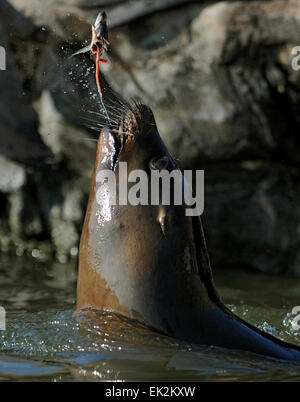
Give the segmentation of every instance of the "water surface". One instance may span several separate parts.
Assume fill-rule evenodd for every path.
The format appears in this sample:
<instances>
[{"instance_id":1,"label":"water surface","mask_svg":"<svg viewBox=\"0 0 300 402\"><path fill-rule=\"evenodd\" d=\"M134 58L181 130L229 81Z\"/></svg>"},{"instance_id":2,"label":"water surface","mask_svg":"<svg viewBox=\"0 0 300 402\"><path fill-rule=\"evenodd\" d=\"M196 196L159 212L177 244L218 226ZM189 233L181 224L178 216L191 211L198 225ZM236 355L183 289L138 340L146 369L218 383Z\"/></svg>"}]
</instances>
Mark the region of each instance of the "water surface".
<instances>
[{"instance_id":1,"label":"water surface","mask_svg":"<svg viewBox=\"0 0 300 402\"><path fill-rule=\"evenodd\" d=\"M108 312L100 313L80 313L75 311L76 281L76 263L68 264L53 263L51 265L32 259L2 257L0 263L0 306L4 306L7 312L7 331L0 331L0 380L11 381L102 381L110 380L127 381L275 381L300 381L300 365L257 356L246 352L224 350L220 348L190 344L155 333L140 325ZM299 345L300 341L300 332L294 331L291 324L293 307L300 304L300 279L274 276L227 269L215 272L216 284L225 302L234 312L250 322L280 338Z\"/></svg>"}]
</instances>

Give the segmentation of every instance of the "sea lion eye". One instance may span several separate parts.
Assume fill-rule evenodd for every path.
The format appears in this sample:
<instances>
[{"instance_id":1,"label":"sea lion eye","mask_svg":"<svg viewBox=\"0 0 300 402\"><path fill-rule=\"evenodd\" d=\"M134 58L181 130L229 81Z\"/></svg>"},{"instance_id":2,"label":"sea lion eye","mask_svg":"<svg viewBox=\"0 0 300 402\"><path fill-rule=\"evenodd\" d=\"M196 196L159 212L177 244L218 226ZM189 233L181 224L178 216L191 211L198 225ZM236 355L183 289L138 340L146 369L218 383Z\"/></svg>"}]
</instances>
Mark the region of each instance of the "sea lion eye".
<instances>
[{"instance_id":1,"label":"sea lion eye","mask_svg":"<svg viewBox=\"0 0 300 402\"><path fill-rule=\"evenodd\" d=\"M150 169L155 170L161 170L166 169L169 163L169 158L168 156L165 156L161 157L157 157L152 159L149 163L149 165Z\"/></svg>"}]
</instances>

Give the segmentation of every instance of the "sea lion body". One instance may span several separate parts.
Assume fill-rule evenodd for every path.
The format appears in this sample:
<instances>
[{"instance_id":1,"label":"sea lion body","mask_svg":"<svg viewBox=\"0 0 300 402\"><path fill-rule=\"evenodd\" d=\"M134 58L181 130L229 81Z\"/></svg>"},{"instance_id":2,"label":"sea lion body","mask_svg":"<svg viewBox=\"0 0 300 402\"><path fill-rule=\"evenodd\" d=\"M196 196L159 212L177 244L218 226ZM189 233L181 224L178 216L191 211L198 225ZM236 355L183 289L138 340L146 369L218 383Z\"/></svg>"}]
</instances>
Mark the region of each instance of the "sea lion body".
<instances>
[{"instance_id":1,"label":"sea lion body","mask_svg":"<svg viewBox=\"0 0 300 402\"><path fill-rule=\"evenodd\" d=\"M172 171L176 166L160 137L151 110L145 106L136 106L124 114L119 126L119 132L114 134L107 128L103 129L99 138L89 201L80 243L78 283L77 292L77 308L85 308L108 309L138 320L146 325L171 336L195 343L245 350L260 354L288 360L300 361L300 352L298 348L281 341L242 321L224 306L217 293L214 284L200 218L186 216L184 205L142 205L109 205L107 183L100 178L100 172L106 169L114 172L118 183L118 168L121 162L127 162L128 173L140 169L150 174L149 162L154 158L168 158L168 170Z\"/></svg>"}]
</instances>

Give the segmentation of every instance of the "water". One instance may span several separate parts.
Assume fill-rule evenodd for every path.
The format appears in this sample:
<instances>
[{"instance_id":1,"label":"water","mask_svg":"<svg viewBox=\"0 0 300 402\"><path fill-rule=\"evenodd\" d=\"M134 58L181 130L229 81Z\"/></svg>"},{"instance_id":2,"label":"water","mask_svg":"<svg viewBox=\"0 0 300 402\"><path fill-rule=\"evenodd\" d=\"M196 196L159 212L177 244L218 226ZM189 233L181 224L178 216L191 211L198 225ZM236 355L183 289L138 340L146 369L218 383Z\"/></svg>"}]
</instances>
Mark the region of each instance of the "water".
<instances>
[{"instance_id":1,"label":"water","mask_svg":"<svg viewBox=\"0 0 300 402\"><path fill-rule=\"evenodd\" d=\"M102 313L80 313L75 311L76 279L76 264L45 264L33 259L16 258L10 259L2 258L0 264L0 306L4 306L7 312L7 331L0 331L0 380L11 381L102 381L110 380L125 381L186 381L190 380L197 381L300 381L300 365L257 356L249 353L226 350L219 348L194 345L154 333L140 325L108 312ZM243 318L283 339L300 345L300 333L293 331L291 311L295 305L300 305L300 279L276 277L233 270L227 270L214 273L218 288L226 304Z\"/></svg>"}]
</instances>

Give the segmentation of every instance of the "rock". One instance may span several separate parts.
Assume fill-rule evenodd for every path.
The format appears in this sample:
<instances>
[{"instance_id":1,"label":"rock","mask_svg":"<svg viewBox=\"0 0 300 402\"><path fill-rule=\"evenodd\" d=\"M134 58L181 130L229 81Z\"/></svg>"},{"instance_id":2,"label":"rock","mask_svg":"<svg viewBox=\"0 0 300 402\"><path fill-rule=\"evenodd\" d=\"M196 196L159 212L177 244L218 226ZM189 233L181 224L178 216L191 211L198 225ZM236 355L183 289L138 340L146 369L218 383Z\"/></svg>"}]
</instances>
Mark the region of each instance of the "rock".
<instances>
[{"instance_id":1,"label":"rock","mask_svg":"<svg viewBox=\"0 0 300 402\"><path fill-rule=\"evenodd\" d=\"M9 0L9 3L20 13L35 24L36 27L41 27L57 36L57 38L63 38L69 40L77 40L77 38L82 39L82 37L78 37L78 33L82 33L86 35L90 32L90 28L86 20L87 18L87 14L77 6L79 2L76 0L43 0L42 2L38 0Z\"/></svg>"},{"instance_id":2,"label":"rock","mask_svg":"<svg viewBox=\"0 0 300 402\"><path fill-rule=\"evenodd\" d=\"M78 243L81 225L84 217L84 204L89 192L89 185L95 150L95 142L87 141L91 139L88 130L84 129L82 120L77 110L82 110L82 103L76 101L78 97L70 76L70 65L61 61L64 56L53 51L51 46L47 49L47 40L53 44L55 40L51 33L45 33L6 3L1 3L1 18L5 19L2 26L7 30L0 33L2 41L8 54L6 71L1 71L0 82L2 100L0 111L0 203L3 208L0 217L0 249L4 252L14 248L18 255L28 249L29 254L38 249L40 254L49 254L49 242L53 250L61 261L66 260L73 248L73 256ZM80 66L73 75L79 74L81 78L87 80L86 68ZM6 35L11 32L10 21L18 24L12 35ZM73 94L73 99L65 99L68 92ZM81 128L76 127L76 121L81 123ZM83 91L90 90L87 85ZM64 112L65 117L60 113L60 109ZM10 52L13 46L15 53Z\"/></svg>"},{"instance_id":3,"label":"rock","mask_svg":"<svg viewBox=\"0 0 300 402\"><path fill-rule=\"evenodd\" d=\"M299 76L291 69L291 47L297 43L300 31L300 4L294 1L275 0L268 2L219 2L208 6L192 5L186 8L184 19L177 10L156 14L143 21L119 29L116 41L113 35L114 51L117 55L114 67L108 74L110 82L114 83L115 89L124 95L141 98L155 108L158 125L164 127L163 136L185 166L197 163L197 159L215 161L250 159L271 159L280 157L294 162L299 161L299 154L296 150L299 145L299 119L295 110L299 101ZM164 38L149 47L149 39L156 35ZM174 118L168 130L166 119L171 113ZM163 22L168 19L168 28ZM180 148L173 146L180 143Z\"/></svg>"},{"instance_id":4,"label":"rock","mask_svg":"<svg viewBox=\"0 0 300 402\"><path fill-rule=\"evenodd\" d=\"M45 90L40 99L36 104L36 110L38 111L39 119L39 132L44 142L56 157L57 161L66 160L71 168L76 170L78 175L89 178L92 172L91 161L94 157L95 153L95 142L90 141L89 133L73 124L69 123L57 109L49 91Z\"/></svg>"},{"instance_id":5,"label":"rock","mask_svg":"<svg viewBox=\"0 0 300 402\"><path fill-rule=\"evenodd\" d=\"M44 164L45 159L50 156L48 149L42 142L36 129L37 121L37 117L30 103L30 97L23 91L24 76L18 69L14 58L10 50L7 37L3 31L2 25L0 25L0 40L6 50L6 70L0 72L0 86L1 90L0 107L0 120L1 124L0 137L0 153L13 160L33 165L40 165Z\"/></svg>"},{"instance_id":6,"label":"rock","mask_svg":"<svg viewBox=\"0 0 300 402\"><path fill-rule=\"evenodd\" d=\"M13 162L1 155L0 156L0 173L1 171L0 180L0 193L10 193L15 192L21 188L25 184L26 178L25 170L22 166L18 164Z\"/></svg>"},{"instance_id":7,"label":"rock","mask_svg":"<svg viewBox=\"0 0 300 402\"><path fill-rule=\"evenodd\" d=\"M300 214L299 194L300 190L299 169L273 164L258 162L241 162L238 167L234 164L222 166L216 166L206 171L205 204L205 219L211 258L214 266L221 267L225 265L231 267L254 269L270 273L278 273L299 274L300 244L299 230Z\"/></svg>"},{"instance_id":8,"label":"rock","mask_svg":"<svg viewBox=\"0 0 300 402\"><path fill-rule=\"evenodd\" d=\"M20 38L24 37L28 37L33 34L36 26L32 23L19 12L17 12L16 8L5 0L0 2L0 6L1 26L4 31L8 32L13 25L14 31L12 33Z\"/></svg>"},{"instance_id":9,"label":"rock","mask_svg":"<svg viewBox=\"0 0 300 402\"><path fill-rule=\"evenodd\" d=\"M88 55L68 57L90 40L90 25L103 5L109 13L112 67L104 76L115 90L127 99L133 97L152 107L160 132L170 151L179 161L180 167L205 169L205 218L209 247L214 266L248 267L266 272L300 274L299 183L299 131L300 73L291 68L293 46L299 45L300 29L300 3L296 0L198 2L174 0L136 2L107 0L11 0L0 3L0 41L9 51L7 72L0 71L1 104L0 111L0 165L5 173L0 180L0 248L7 251L12 244L20 251L29 247L36 256L44 243L62 261L77 253L80 233L88 195L97 133L85 127L96 123L89 111L100 110L94 79L94 64Z\"/></svg>"},{"instance_id":10,"label":"rock","mask_svg":"<svg viewBox=\"0 0 300 402\"><path fill-rule=\"evenodd\" d=\"M59 260L63 262L69 258L71 250L78 247L79 240L85 212L85 205L87 204L90 182L90 178L83 177L79 177L77 173L65 164L65 161L51 167L51 170L41 172L39 175L35 174L32 178L32 185L35 196L35 200L43 225L43 236L51 241L54 251Z\"/></svg>"}]
</instances>

